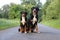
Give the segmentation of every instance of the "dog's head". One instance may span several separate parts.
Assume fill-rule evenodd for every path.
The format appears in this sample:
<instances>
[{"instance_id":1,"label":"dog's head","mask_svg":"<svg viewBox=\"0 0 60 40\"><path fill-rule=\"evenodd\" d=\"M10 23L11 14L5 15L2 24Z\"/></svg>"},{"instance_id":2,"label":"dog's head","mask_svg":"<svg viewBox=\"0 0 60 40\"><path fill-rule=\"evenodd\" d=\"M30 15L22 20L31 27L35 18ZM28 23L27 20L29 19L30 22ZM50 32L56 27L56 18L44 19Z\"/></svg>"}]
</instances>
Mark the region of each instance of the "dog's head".
<instances>
[{"instance_id":1,"label":"dog's head","mask_svg":"<svg viewBox=\"0 0 60 40\"><path fill-rule=\"evenodd\" d=\"M31 10L32 13L36 13L37 14L39 10L39 8L37 7L32 7Z\"/></svg>"},{"instance_id":2,"label":"dog's head","mask_svg":"<svg viewBox=\"0 0 60 40\"><path fill-rule=\"evenodd\" d=\"M20 12L21 16L22 16L26 17L27 13L26 11L22 11Z\"/></svg>"}]
</instances>

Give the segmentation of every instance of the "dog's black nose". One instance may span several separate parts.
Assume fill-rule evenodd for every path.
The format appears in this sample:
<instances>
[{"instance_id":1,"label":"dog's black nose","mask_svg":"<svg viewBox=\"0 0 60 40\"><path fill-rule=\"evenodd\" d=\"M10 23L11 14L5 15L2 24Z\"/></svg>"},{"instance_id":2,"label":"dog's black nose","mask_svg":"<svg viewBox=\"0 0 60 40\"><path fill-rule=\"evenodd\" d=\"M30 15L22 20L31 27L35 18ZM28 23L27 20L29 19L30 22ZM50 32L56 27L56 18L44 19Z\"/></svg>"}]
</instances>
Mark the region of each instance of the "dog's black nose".
<instances>
[{"instance_id":1,"label":"dog's black nose","mask_svg":"<svg viewBox=\"0 0 60 40\"><path fill-rule=\"evenodd\" d=\"M34 12L36 12L35 10Z\"/></svg>"}]
</instances>

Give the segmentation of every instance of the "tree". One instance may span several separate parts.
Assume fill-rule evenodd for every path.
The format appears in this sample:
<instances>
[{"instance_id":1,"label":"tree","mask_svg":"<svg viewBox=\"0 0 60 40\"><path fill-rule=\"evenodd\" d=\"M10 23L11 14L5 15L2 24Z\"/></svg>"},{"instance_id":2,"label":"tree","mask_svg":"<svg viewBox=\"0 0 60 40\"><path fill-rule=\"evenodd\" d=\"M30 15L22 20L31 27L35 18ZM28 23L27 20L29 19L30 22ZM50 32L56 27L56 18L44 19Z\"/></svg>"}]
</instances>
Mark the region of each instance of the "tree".
<instances>
[{"instance_id":1,"label":"tree","mask_svg":"<svg viewBox=\"0 0 60 40\"><path fill-rule=\"evenodd\" d=\"M24 10L24 7L21 5L19 5L12 3L10 5L8 16L9 19L13 19L20 18L20 12Z\"/></svg>"},{"instance_id":2,"label":"tree","mask_svg":"<svg viewBox=\"0 0 60 40\"><path fill-rule=\"evenodd\" d=\"M7 5L5 5L1 8L3 8L3 18L8 18L8 15L9 5L5 4Z\"/></svg>"},{"instance_id":3,"label":"tree","mask_svg":"<svg viewBox=\"0 0 60 40\"><path fill-rule=\"evenodd\" d=\"M60 0L50 0L46 2L45 5L46 6L43 6L44 11L45 15L45 17L44 15L45 19L51 20L52 19L56 19L60 18L59 15L60 17L60 11L59 6L60 8L60 2L59 4ZM47 4L48 4L48 5L47 6Z\"/></svg>"},{"instance_id":4,"label":"tree","mask_svg":"<svg viewBox=\"0 0 60 40\"><path fill-rule=\"evenodd\" d=\"M0 9L0 18L2 18L2 13L3 13L2 9Z\"/></svg>"}]
</instances>

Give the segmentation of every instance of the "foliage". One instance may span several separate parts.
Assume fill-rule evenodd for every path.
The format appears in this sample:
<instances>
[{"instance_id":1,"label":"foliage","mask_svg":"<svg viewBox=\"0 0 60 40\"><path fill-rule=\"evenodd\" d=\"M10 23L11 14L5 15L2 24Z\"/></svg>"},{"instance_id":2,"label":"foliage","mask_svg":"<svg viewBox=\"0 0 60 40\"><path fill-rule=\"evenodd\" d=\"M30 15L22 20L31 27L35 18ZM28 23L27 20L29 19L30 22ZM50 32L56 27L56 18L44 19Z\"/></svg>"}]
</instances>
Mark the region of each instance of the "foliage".
<instances>
[{"instance_id":1,"label":"foliage","mask_svg":"<svg viewBox=\"0 0 60 40\"><path fill-rule=\"evenodd\" d=\"M36 6L40 8L42 8L42 4L41 4L40 0L19 0L23 2L21 4L17 4L11 3L9 6L8 4L4 5L1 9L3 10L0 10L0 18L4 18L11 19L16 19L16 18L20 19L20 12L23 11L23 10L28 12L27 18L31 12L31 8L34 6ZM41 9L38 15L39 15L39 19L41 16Z\"/></svg>"},{"instance_id":2,"label":"foliage","mask_svg":"<svg viewBox=\"0 0 60 40\"><path fill-rule=\"evenodd\" d=\"M60 29L60 0L46 0L46 2L42 7L42 12L43 16L42 17L43 21L41 23L47 26L54 27L52 28Z\"/></svg>"},{"instance_id":3,"label":"foliage","mask_svg":"<svg viewBox=\"0 0 60 40\"><path fill-rule=\"evenodd\" d=\"M50 1L47 0L47 1L43 7L42 9L44 10L43 13L44 13L43 18L44 19L50 20L53 19L59 19L60 17L60 8L59 10L60 6L60 1L58 0L48 0Z\"/></svg>"}]
</instances>

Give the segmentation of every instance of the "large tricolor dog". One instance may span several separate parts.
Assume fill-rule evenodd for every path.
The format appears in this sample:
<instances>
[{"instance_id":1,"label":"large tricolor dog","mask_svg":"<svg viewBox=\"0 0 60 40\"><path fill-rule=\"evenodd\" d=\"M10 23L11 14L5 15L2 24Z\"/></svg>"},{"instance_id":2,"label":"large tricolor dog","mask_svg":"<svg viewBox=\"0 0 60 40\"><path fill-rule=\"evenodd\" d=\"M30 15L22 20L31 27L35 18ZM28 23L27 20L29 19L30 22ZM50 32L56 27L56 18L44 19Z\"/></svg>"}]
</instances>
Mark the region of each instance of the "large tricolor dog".
<instances>
[{"instance_id":1,"label":"large tricolor dog","mask_svg":"<svg viewBox=\"0 0 60 40\"><path fill-rule=\"evenodd\" d=\"M29 18L28 21L28 26L29 32L33 32L36 28L36 32L38 32L38 28L37 24L38 20L38 14L39 8L37 7L32 7L31 9L31 13Z\"/></svg>"}]
</instances>

